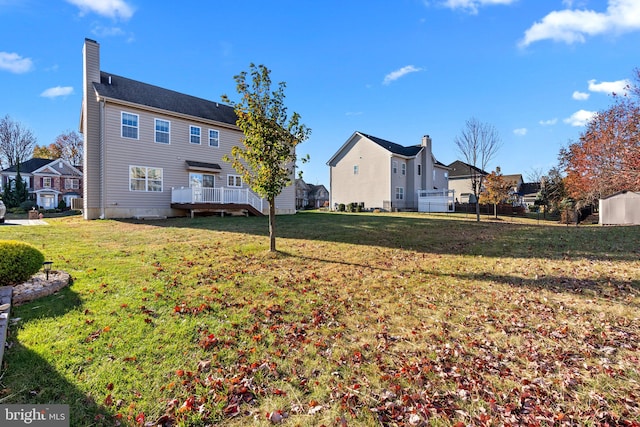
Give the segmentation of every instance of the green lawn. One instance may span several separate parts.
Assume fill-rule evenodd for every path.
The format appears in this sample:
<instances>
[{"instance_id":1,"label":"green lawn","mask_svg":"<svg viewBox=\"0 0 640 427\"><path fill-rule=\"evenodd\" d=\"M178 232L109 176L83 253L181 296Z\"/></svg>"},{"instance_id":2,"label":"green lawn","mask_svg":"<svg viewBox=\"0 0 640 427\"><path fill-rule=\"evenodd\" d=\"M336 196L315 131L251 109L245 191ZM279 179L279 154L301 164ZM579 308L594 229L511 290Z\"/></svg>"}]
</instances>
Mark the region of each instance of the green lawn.
<instances>
[{"instance_id":1,"label":"green lawn","mask_svg":"<svg viewBox=\"0 0 640 427\"><path fill-rule=\"evenodd\" d=\"M72 425L274 425L427 425L442 426L483 425L640 425L640 227L558 226L529 221L474 221L472 216L408 214L343 214L311 212L277 218L278 255L268 255L267 218L211 217L157 221L84 221L78 217L48 219L49 227L0 226L0 239L15 239L35 244L55 266L73 275L73 284L59 293L12 309L13 318L0 379L0 403L69 403Z\"/></svg>"}]
</instances>

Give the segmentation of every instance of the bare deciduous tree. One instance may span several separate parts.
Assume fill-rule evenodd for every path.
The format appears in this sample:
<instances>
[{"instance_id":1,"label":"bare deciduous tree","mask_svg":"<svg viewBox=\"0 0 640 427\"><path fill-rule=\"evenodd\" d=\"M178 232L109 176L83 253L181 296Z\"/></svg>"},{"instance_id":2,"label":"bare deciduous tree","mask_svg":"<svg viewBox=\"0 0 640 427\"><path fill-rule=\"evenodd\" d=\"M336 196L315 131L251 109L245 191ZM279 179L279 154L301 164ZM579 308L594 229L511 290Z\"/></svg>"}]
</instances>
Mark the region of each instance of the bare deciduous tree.
<instances>
[{"instance_id":1,"label":"bare deciduous tree","mask_svg":"<svg viewBox=\"0 0 640 427\"><path fill-rule=\"evenodd\" d=\"M484 176L479 170L484 171L497 152L501 145L501 139L498 132L493 125L481 122L475 118L470 118L465 123L465 127L461 130L461 134L453 140L456 145L465 162L471 166L470 171L472 190L476 200L476 211L477 221L480 221L480 215L479 198L482 188Z\"/></svg>"},{"instance_id":2,"label":"bare deciduous tree","mask_svg":"<svg viewBox=\"0 0 640 427\"><path fill-rule=\"evenodd\" d=\"M0 119L0 169L16 165L26 160L31 156L36 142L36 138L33 133L18 122L13 121L7 114L4 118Z\"/></svg>"}]
</instances>

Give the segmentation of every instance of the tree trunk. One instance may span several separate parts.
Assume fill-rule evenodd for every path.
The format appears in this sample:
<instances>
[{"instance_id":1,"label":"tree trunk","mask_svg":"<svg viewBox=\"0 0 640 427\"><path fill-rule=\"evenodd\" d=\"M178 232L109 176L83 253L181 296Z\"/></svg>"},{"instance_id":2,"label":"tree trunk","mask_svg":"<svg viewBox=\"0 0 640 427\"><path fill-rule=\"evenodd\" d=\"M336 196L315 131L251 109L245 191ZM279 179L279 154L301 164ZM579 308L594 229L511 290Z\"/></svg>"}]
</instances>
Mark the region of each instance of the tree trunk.
<instances>
[{"instance_id":1,"label":"tree trunk","mask_svg":"<svg viewBox=\"0 0 640 427\"><path fill-rule=\"evenodd\" d=\"M270 248L270 252L276 252L276 246L275 223L275 198L271 197L268 202L269 204L269 226Z\"/></svg>"},{"instance_id":2,"label":"tree trunk","mask_svg":"<svg viewBox=\"0 0 640 427\"><path fill-rule=\"evenodd\" d=\"M498 217L497 212L497 204L494 203L494 216L497 220Z\"/></svg>"},{"instance_id":3,"label":"tree trunk","mask_svg":"<svg viewBox=\"0 0 640 427\"><path fill-rule=\"evenodd\" d=\"M480 206L478 197L476 197L476 221L479 222L480 222Z\"/></svg>"}]
</instances>

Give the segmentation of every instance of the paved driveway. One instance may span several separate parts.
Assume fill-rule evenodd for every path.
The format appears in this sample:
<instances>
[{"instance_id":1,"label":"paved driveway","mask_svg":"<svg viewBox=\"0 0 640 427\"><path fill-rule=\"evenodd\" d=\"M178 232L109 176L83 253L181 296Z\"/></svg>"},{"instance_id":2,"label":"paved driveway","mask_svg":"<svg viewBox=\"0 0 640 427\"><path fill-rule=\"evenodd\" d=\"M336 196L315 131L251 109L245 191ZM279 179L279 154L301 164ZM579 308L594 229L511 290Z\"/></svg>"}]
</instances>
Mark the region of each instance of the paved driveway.
<instances>
[{"instance_id":1,"label":"paved driveway","mask_svg":"<svg viewBox=\"0 0 640 427\"><path fill-rule=\"evenodd\" d=\"M33 220L9 219L5 219L5 223L4 224L0 224L0 226L19 225L33 226L36 225L49 225L44 221L39 219Z\"/></svg>"}]
</instances>

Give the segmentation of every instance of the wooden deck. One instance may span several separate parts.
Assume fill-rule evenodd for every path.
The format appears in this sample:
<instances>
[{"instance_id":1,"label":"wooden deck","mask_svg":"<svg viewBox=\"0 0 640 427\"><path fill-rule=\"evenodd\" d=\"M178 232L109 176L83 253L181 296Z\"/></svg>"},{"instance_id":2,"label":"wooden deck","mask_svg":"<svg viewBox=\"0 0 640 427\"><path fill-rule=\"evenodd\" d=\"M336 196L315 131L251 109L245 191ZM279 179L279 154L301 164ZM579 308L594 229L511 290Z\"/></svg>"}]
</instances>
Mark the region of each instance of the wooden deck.
<instances>
[{"instance_id":1,"label":"wooden deck","mask_svg":"<svg viewBox=\"0 0 640 427\"><path fill-rule=\"evenodd\" d=\"M233 203L172 203L170 208L189 211L191 218L193 218L196 213L219 213L224 216L226 214L234 215L257 216L264 216L264 214L249 204Z\"/></svg>"}]
</instances>

